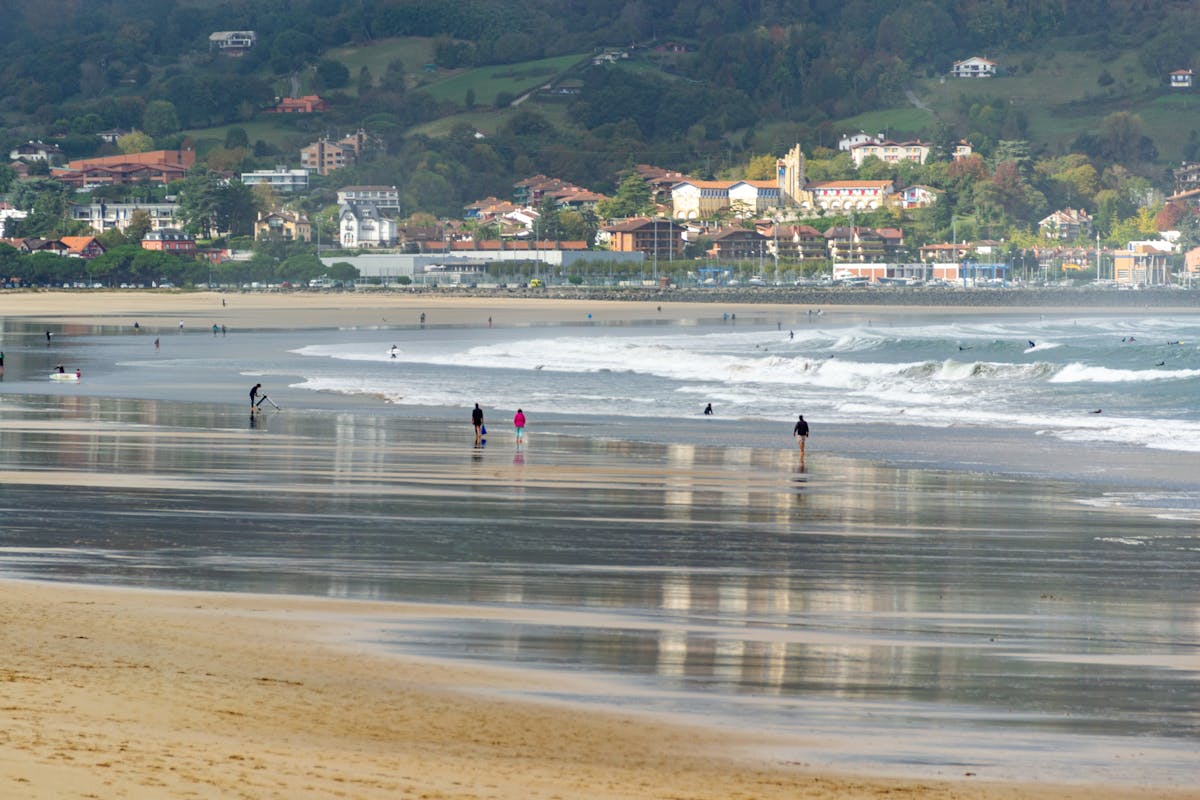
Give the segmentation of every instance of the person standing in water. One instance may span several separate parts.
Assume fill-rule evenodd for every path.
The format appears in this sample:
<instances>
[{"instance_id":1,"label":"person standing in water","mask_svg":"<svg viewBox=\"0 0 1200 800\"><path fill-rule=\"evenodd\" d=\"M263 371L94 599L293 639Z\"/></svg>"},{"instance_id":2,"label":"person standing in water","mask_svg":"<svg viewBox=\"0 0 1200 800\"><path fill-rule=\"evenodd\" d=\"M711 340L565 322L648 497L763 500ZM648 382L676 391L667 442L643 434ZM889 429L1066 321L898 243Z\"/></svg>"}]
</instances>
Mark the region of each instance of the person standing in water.
<instances>
[{"instance_id":1,"label":"person standing in water","mask_svg":"<svg viewBox=\"0 0 1200 800\"><path fill-rule=\"evenodd\" d=\"M709 416L713 415L714 413L711 403L708 403L703 411L704 415Z\"/></svg>"},{"instance_id":2,"label":"person standing in water","mask_svg":"<svg viewBox=\"0 0 1200 800\"><path fill-rule=\"evenodd\" d=\"M262 383L257 383L249 390L250 408L252 414L257 409L257 400L259 391L262 386Z\"/></svg>"},{"instance_id":3,"label":"person standing in water","mask_svg":"<svg viewBox=\"0 0 1200 800\"><path fill-rule=\"evenodd\" d=\"M809 425L804 419L803 415L799 415L798 420L794 427L793 434L797 441L802 465L804 461L806 441L809 434Z\"/></svg>"},{"instance_id":4,"label":"person standing in water","mask_svg":"<svg viewBox=\"0 0 1200 800\"><path fill-rule=\"evenodd\" d=\"M523 433L526 423L526 419L521 408L519 408L514 416L513 420L516 442L519 444L523 442Z\"/></svg>"},{"instance_id":5,"label":"person standing in water","mask_svg":"<svg viewBox=\"0 0 1200 800\"><path fill-rule=\"evenodd\" d=\"M476 403L472 412L472 422L475 434L475 445L480 446L482 441L484 418L483 412L478 403Z\"/></svg>"}]
</instances>

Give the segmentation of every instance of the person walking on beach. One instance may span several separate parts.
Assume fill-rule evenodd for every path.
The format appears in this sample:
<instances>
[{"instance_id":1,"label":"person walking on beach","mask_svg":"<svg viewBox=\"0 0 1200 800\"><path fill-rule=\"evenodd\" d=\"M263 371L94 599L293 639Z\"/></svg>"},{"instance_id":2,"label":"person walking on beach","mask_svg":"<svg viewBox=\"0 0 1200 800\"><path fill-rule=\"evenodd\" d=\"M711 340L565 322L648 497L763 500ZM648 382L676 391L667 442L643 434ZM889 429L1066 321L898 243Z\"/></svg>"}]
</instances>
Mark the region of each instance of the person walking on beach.
<instances>
[{"instance_id":1,"label":"person walking on beach","mask_svg":"<svg viewBox=\"0 0 1200 800\"><path fill-rule=\"evenodd\" d=\"M251 413L253 414L257 408L258 404L257 400L259 391L262 386L262 383L257 383L249 390L250 408Z\"/></svg>"},{"instance_id":2,"label":"person walking on beach","mask_svg":"<svg viewBox=\"0 0 1200 800\"><path fill-rule=\"evenodd\" d=\"M472 422L475 434L475 445L480 446L482 442L484 423L484 417L483 412L478 403L476 403L472 412Z\"/></svg>"},{"instance_id":3,"label":"person walking on beach","mask_svg":"<svg viewBox=\"0 0 1200 800\"><path fill-rule=\"evenodd\" d=\"M809 425L804 419L803 415L799 415L798 420L794 427L793 434L797 441L802 465L804 461L806 440L809 434Z\"/></svg>"},{"instance_id":4,"label":"person walking on beach","mask_svg":"<svg viewBox=\"0 0 1200 800\"><path fill-rule=\"evenodd\" d=\"M160 346L160 339L156 337L154 341L155 351L159 350Z\"/></svg>"},{"instance_id":5,"label":"person walking on beach","mask_svg":"<svg viewBox=\"0 0 1200 800\"><path fill-rule=\"evenodd\" d=\"M515 437L518 444L523 443L523 431L527 421L522 409L518 408L513 420L515 431Z\"/></svg>"}]
</instances>

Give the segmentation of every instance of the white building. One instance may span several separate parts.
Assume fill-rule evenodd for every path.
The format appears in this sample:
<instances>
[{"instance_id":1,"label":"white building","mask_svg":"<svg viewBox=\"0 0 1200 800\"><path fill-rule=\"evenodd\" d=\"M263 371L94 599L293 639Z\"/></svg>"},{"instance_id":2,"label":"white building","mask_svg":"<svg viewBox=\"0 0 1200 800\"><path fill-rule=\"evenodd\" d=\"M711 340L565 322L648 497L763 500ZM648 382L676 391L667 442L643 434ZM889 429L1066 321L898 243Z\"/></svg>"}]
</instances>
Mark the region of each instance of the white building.
<instances>
[{"instance_id":1,"label":"white building","mask_svg":"<svg viewBox=\"0 0 1200 800\"><path fill-rule=\"evenodd\" d=\"M343 203L340 208L340 242L343 247L350 248L389 247L395 244L397 237L397 227L395 221L381 215L377 207L371 203Z\"/></svg>"},{"instance_id":2,"label":"white building","mask_svg":"<svg viewBox=\"0 0 1200 800\"><path fill-rule=\"evenodd\" d=\"M69 208L72 220L86 222L97 234L115 228L124 232L127 228L135 212L141 209L149 214L153 230L176 227L178 208L177 203L154 203L148 204L128 203L92 203L94 204L73 205Z\"/></svg>"},{"instance_id":3,"label":"white building","mask_svg":"<svg viewBox=\"0 0 1200 800\"><path fill-rule=\"evenodd\" d=\"M309 172L304 169L287 169L283 167L278 167L273 170L261 170L241 173L241 182L248 186L267 185L277 192L284 193L290 193L307 191L309 186Z\"/></svg>"},{"instance_id":4,"label":"white building","mask_svg":"<svg viewBox=\"0 0 1200 800\"><path fill-rule=\"evenodd\" d=\"M240 55L256 43L256 31L221 31L213 32L209 37L210 48L231 55Z\"/></svg>"},{"instance_id":5,"label":"white building","mask_svg":"<svg viewBox=\"0 0 1200 800\"><path fill-rule=\"evenodd\" d=\"M781 193L777 181L751 180L734 181L727 190L730 207L736 215L743 217L752 217L760 215L769 209L779 207Z\"/></svg>"},{"instance_id":6,"label":"white building","mask_svg":"<svg viewBox=\"0 0 1200 800\"><path fill-rule=\"evenodd\" d=\"M842 211L870 211L883 207L894 192L894 186L891 180L876 180L872 181L831 181L811 183L805 192L810 196L803 199L800 204L801 209L810 212L818 210L841 212Z\"/></svg>"},{"instance_id":7,"label":"white building","mask_svg":"<svg viewBox=\"0 0 1200 800\"><path fill-rule=\"evenodd\" d=\"M953 76L957 78L983 78L995 76L997 68L996 63L983 57L974 56L964 60L954 62L952 69Z\"/></svg>"},{"instance_id":8,"label":"white building","mask_svg":"<svg viewBox=\"0 0 1200 800\"><path fill-rule=\"evenodd\" d=\"M349 186L339 189L337 193L337 204L352 203L373 203L378 209L400 209L400 198L397 186L365 185L363 186Z\"/></svg>"}]
</instances>

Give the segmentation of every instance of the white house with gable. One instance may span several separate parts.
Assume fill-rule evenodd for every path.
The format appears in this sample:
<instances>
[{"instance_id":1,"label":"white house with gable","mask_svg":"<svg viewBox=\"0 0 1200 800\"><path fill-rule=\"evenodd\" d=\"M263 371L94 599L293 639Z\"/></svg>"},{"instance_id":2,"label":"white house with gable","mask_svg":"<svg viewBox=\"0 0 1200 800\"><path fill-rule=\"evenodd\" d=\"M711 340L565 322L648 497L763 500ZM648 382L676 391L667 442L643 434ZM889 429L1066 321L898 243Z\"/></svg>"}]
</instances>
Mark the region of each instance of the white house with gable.
<instances>
[{"instance_id":1,"label":"white house with gable","mask_svg":"<svg viewBox=\"0 0 1200 800\"><path fill-rule=\"evenodd\" d=\"M952 69L952 75L957 78L984 78L996 76L997 63L977 55L963 60L954 62Z\"/></svg>"},{"instance_id":2,"label":"white house with gable","mask_svg":"<svg viewBox=\"0 0 1200 800\"><path fill-rule=\"evenodd\" d=\"M339 219L340 241L342 246L348 248L388 247L395 244L397 237L397 229L395 221L381 215L377 207L372 203L343 203L340 207Z\"/></svg>"}]
</instances>

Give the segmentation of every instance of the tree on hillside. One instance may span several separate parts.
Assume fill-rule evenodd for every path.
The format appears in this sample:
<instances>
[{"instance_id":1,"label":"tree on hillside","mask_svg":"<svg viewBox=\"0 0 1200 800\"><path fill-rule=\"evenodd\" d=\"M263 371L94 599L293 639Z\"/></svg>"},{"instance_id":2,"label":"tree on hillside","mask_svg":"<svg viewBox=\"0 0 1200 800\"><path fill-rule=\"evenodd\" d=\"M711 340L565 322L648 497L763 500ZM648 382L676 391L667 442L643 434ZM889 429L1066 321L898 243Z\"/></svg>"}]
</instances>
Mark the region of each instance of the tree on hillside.
<instances>
[{"instance_id":1,"label":"tree on hillside","mask_svg":"<svg viewBox=\"0 0 1200 800\"><path fill-rule=\"evenodd\" d=\"M318 62L316 69L316 76L320 89L331 89L342 88L348 85L350 80L350 74L348 68L340 62L332 59L323 59Z\"/></svg>"},{"instance_id":2,"label":"tree on hillside","mask_svg":"<svg viewBox=\"0 0 1200 800\"><path fill-rule=\"evenodd\" d=\"M751 158L745 172L746 179L751 180L772 180L776 178L777 162L776 157L770 154L755 156Z\"/></svg>"},{"instance_id":3,"label":"tree on hillside","mask_svg":"<svg viewBox=\"0 0 1200 800\"><path fill-rule=\"evenodd\" d=\"M154 148L154 140L146 133L136 130L118 138L116 143L119 150L122 154L131 154L152 151Z\"/></svg>"},{"instance_id":4,"label":"tree on hillside","mask_svg":"<svg viewBox=\"0 0 1200 800\"><path fill-rule=\"evenodd\" d=\"M173 133L181 128L175 104L166 100L156 100L147 103L143 116L142 125L145 131L152 136L157 137Z\"/></svg>"},{"instance_id":5,"label":"tree on hillside","mask_svg":"<svg viewBox=\"0 0 1200 800\"><path fill-rule=\"evenodd\" d=\"M599 203L598 208L601 217L608 219L631 217L650 213L654 208L649 185L636 173L631 173L621 182L614 197Z\"/></svg>"}]
</instances>

